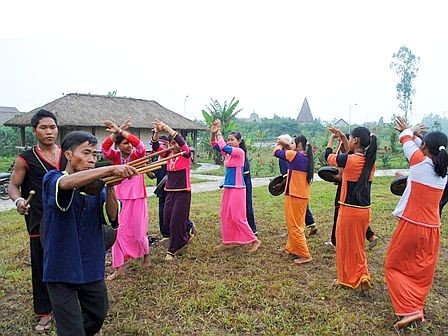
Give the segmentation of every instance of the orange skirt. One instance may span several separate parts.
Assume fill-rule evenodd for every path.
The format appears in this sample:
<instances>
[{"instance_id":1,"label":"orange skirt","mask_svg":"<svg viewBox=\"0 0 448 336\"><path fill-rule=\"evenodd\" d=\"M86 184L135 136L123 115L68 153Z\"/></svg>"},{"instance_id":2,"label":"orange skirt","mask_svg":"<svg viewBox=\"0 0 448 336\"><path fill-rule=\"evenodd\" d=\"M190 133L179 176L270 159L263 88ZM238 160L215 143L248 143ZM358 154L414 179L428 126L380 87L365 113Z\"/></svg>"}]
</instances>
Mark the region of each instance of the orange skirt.
<instances>
[{"instance_id":1,"label":"orange skirt","mask_svg":"<svg viewBox=\"0 0 448 336\"><path fill-rule=\"evenodd\" d=\"M308 248L304 231L305 231L305 217L308 199L301 198L285 195L284 204L286 224L288 233L286 246L285 248L287 252L302 257L311 257Z\"/></svg>"},{"instance_id":2,"label":"orange skirt","mask_svg":"<svg viewBox=\"0 0 448 336\"><path fill-rule=\"evenodd\" d=\"M386 282L394 311L399 316L413 315L419 312L423 312L424 302L432 286L439 252L440 232L440 227L427 227L409 222L404 219L400 219L397 227L393 235L387 252L385 266L385 272Z\"/></svg>"},{"instance_id":3,"label":"orange skirt","mask_svg":"<svg viewBox=\"0 0 448 336\"><path fill-rule=\"evenodd\" d=\"M371 281L371 277L368 271L366 254L365 249L365 233L371 220L371 208L358 208L341 205L339 211L336 227L336 256L337 278L339 284L352 288L357 288L363 279Z\"/></svg>"}]
</instances>

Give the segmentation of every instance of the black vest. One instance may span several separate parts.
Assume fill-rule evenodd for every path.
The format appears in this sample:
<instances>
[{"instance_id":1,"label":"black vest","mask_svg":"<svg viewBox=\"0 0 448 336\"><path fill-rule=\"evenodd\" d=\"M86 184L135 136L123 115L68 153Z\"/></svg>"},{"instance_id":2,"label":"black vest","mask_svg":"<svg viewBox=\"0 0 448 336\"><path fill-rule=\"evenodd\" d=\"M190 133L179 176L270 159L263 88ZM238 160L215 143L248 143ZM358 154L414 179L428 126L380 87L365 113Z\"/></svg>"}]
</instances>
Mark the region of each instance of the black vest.
<instances>
[{"instance_id":1,"label":"black vest","mask_svg":"<svg viewBox=\"0 0 448 336\"><path fill-rule=\"evenodd\" d=\"M27 168L26 174L20 188L22 197L26 199L29 195L30 190L34 190L35 194L30 203L30 208L27 215L25 215L25 219L27 226L28 234L39 234L39 228L43 217L42 194L42 183L44 175L49 171L58 168L46 161L44 157L39 155L37 148L34 145L34 147L19 154L20 157L26 162ZM60 164L61 167L65 168L66 162L65 156L61 153Z\"/></svg>"}]
</instances>

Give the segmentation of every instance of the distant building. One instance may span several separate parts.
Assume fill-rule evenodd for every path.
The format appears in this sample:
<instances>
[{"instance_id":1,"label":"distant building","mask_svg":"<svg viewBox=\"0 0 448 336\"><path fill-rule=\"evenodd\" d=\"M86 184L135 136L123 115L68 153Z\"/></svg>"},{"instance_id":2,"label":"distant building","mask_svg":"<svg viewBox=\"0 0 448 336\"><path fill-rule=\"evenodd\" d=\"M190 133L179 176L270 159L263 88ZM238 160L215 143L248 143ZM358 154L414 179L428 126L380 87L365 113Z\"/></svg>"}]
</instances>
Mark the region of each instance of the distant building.
<instances>
[{"instance_id":1,"label":"distant building","mask_svg":"<svg viewBox=\"0 0 448 336\"><path fill-rule=\"evenodd\" d=\"M344 130L348 131L349 127L349 125L345 120L341 118L342 119L337 120L334 124L334 126L342 130Z\"/></svg>"},{"instance_id":2,"label":"distant building","mask_svg":"<svg viewBox=\"0 0 448 336\"><path fill-rule=\"evenodd\" d=\"M42 108L54 113L58 120L59 136L59 141L69 132L75 130L83 130L88 131L95 135L101 143L108 136L103 121L107 119L112 120L119 124L125 121L129 116L131 119L132 127L131 131L145 143L149 144L151 140L153 127L152 122L157 119L165 121L174 129L178 131L185 137L188 133L192 134L193 148L197 148L197 135L199 131L207 131L208 127L192 121L164 107L155 101L122 97L72 93L64 96L35 109L27 113L20 114L16 117L9 120L5 123L6 126L19 127L21 136L21 145L25 146L25 127L30 127L31 117L41 108Z\"/></svg>"},{"instance_id":3,"label":"distant building","mask_svg":"<svg viewBox=\"0 0 448 336\"><path fill-rule=\"evenodd\" d=\"M261 120L257 113L253 112L252 112L249 118L238 118L240 121L245 122L256 122Z\"/></svg>"},{"instance_id":4,"label":"distant building","mask_svg":"<svg viewBox=\"0 0 448 336\"><path fill-rule=\"evenodd\" d=\"M24 112L20 112L16 107L6 107L0 106L0 125L2 125L8 120L23 113Z\"/></svg>"},{"instance_id":5,"label":"distant building","mask_svg":"<svg viewBox=\"0 0 448 336\"><path fill-rule=\"evenodd\" d=\"M301 109L297 118L297 121L300 123L304 123L313 122L314 120L308 103L307 98L305 98L302 105Z\"/></svg>"}]
</instances>

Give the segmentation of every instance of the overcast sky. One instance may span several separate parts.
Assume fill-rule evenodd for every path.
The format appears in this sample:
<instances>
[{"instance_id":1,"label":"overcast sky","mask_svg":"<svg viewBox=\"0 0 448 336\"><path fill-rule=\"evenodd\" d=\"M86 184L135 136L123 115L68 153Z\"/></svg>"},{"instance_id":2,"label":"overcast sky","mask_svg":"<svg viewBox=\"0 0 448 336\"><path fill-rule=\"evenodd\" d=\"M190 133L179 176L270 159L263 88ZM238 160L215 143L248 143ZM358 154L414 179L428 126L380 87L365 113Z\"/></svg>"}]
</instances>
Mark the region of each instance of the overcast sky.
<instances>
[{"instance_id":1,"label":"overcast sky","mask_svg":"<svg viewBox=\"0 0 448 336\"><path fill-rule=\"evenodd\" d=\"M240 100L241 116L248 117L253 110L261 117L283 116L296 117L303 101L307 97L313 116L328 121L337 118L349 119L350 109L352 122L377 120L381 115L388 122L393 113L398 113L395 86L399 80L389 66L394 53L404 44L421 58L420 70L414 82L416 91L412 121L420 120L424 114L433 113L448 117L447 85L448 71L448 31L446 21L447 5L442 1L284 1L214 0L152 1L16 1L2 2L2 16L0 23L0 106L15 106L21 111L29 111L71 92L101 94L116 90L122 96L152 100L189 118L203 118L200 112L214 97L222 102L235 96Z\"/></svg>"}]
</instances>

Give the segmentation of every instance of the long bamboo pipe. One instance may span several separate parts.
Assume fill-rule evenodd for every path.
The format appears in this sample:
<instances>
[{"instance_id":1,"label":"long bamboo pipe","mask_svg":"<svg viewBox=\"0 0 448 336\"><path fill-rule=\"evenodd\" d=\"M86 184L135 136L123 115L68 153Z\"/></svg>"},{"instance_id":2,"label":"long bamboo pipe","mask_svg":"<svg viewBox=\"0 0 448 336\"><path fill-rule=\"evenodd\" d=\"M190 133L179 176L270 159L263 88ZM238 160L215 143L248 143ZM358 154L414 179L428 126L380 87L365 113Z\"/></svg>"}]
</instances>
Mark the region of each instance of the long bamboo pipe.
<instances>
[{"instance_id":1,"label":"long bamboo pipe","mask_svg":"<svg viewBox=\"0 0 448 336\"><path fill-rule=\"evenodd\" d=\"M152 168L157 168L152 170L155 170L160 169L162 165L167 164L167 162L171 159L179 156L185 154L185 152L181 151L183 152L180 152L170 156L154 162L148 165L143 166L143 167L138 166L137 170L139 174L151 171ZM118 176L111 176L102 179L104 183L108 184L113 183L115 183L121 181L126 178Z\"/></svg>"}]
</instances>

